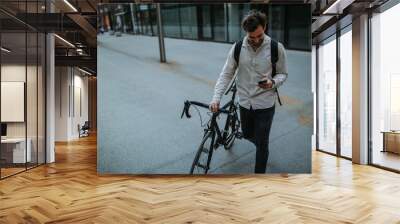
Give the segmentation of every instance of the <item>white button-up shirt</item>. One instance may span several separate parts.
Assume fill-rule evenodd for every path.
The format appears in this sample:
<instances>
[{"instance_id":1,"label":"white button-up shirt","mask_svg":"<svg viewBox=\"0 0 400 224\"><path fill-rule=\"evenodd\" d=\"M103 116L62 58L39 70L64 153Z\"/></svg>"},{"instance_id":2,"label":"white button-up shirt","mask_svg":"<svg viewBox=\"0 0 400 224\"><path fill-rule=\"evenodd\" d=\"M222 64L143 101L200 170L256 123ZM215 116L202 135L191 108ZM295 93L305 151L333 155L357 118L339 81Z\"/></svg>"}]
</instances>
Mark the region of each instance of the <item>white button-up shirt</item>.
<instances>
[{"instance_id":1,"label":"white button-up shirt","mask_svg":"<svg viewBox=\"0 0 400 224\"><path fill-rule=\"evenodd\" d=\"M239 98L239 103L243 108L263 109L273 107L277 98L275 89L282 85L287 78L286 54L283 46L280 42L278 45L278 56L279 58L276 64L276 75L272 79L271 48L271 38L264 34L264 40L260 47L255 52L248 42L246 35L243 42L239 60L239 67L234 58L234 52L235 44L231 47L225 64L215 86L214 95L212 101L215 102L219 102L226 89L230 82L236 74L236 78L237 94ZM258 82L267 78L271 80L273 79L275 83L271 89L263 89L258 86Z\"/></svg>"}]
</instances>

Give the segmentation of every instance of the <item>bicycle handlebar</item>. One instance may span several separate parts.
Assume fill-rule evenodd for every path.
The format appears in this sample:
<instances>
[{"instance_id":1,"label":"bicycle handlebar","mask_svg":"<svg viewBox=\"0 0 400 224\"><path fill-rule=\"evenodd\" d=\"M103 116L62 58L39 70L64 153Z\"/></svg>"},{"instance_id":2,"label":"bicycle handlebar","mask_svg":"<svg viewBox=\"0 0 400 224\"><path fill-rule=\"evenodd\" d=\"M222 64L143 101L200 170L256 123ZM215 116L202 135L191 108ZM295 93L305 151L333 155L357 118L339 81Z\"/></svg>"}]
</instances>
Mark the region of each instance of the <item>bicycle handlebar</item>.
<instances>
[{"instance_id":1,"label":"bicycle handlebar","mask_svg":"<svg viewBox=\"0 0 400 224\"><path fill-rule=\"evenodd\" d=\"M184 107L181 116L182 119L184 114L185 114L187 118L191 118L191 116L189 112L190 107L192 104L198 106L208 109L209 109L209 105L208 104L200 103L202 102L190 101L186 100L184 103ZM224 107L218 110L219 111L214 114L224 113L228 114L229 112L229 111L225 109L228 105L225 105Z\"/></svg>"}]
</instances>

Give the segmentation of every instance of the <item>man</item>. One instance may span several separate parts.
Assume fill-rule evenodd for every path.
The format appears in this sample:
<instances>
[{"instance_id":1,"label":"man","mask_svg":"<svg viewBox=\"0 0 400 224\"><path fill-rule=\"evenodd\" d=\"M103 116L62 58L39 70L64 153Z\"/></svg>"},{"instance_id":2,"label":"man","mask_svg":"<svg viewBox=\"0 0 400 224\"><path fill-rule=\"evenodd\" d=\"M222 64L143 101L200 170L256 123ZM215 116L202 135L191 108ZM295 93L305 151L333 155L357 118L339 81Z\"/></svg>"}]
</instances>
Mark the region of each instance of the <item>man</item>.
<instances>
[{"instance_id":1,"label":"man","mask_svg":"<svg viewBox=\"0 0 400 224\"><path fill-rule=\"evenodd\" d=\"M210 104L210 111L217 112L219 108L221 98L226 89L236 72L236 79L237 93L239 98L240 114L243 137L255 144L256 148L256 154L255 173L265 173L269 154L269 136L275 109L275 103L277 96L276 88L282 85L287 78L286 57L285 49L282 44L278 43L278 60L276 63L276 75L272 78L271 49L271 38L265 34L267 18L265 14L257 11L252 11L242 20L242 27L247 34L243 39L239 62L237 65L234 55L235 44L231 47L228 57L216 84L213 98ZM266 82L259 83L261 80Z\"/></svg>"}]
</instances>

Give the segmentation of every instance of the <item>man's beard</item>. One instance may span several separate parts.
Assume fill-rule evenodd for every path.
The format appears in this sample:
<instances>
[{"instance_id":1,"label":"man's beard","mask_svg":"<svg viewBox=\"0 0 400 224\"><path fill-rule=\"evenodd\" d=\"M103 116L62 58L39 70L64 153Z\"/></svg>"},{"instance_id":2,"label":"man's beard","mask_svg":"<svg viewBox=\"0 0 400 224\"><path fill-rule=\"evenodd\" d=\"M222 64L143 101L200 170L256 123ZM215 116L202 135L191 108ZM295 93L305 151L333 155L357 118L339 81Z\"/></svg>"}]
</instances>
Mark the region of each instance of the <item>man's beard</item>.
<instances>
[{"instance_id":1,"label":"man's beard","mask_svg":"<svg viewBox=\"0 0 400 224\"><path fill-rule=\"evenodd\" d=\"M260 47L263 42L263 39L260 39L258 43L254 43L253 41L249 41L249 43L253 48L257 48Z\"/></svg>"}]
</instances>

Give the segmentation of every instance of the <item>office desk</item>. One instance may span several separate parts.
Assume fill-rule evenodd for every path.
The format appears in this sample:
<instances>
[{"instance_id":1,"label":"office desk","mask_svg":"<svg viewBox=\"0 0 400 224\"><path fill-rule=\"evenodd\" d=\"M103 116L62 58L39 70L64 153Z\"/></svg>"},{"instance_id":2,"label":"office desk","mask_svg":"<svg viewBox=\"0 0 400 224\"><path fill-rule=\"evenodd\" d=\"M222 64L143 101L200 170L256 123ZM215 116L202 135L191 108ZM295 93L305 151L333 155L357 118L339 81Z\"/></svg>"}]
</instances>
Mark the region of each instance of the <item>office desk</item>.
<instances>
[{"instance_id":1,"label":"office desk","mask_svg":"<svg viewBox=\"0 0 400 224\"><path fill-rule=\"evenodd\" d=\"M25 149L25 138L7 138L5 139L1 139L1 147L2 153L1 151L2 158L6 160L6 162L11 163L20 163L31 162L31 143L32 143L30 138L27 138L27 143L26 152Z\"/></svg>"},{"instance_id":2,"label":"office desk","mask_svg":"<svg viewBox=\"0 0 400 224\"><path fill-rule=\"evenodd\" d=\"M400 154L400 131L385 131L380 133L383 133L383 148L382 152L390 152L398 154Z\"/></svg>"}]
</instances>

